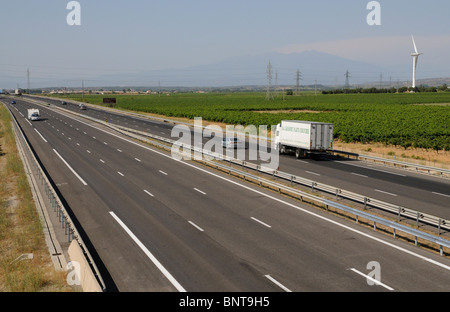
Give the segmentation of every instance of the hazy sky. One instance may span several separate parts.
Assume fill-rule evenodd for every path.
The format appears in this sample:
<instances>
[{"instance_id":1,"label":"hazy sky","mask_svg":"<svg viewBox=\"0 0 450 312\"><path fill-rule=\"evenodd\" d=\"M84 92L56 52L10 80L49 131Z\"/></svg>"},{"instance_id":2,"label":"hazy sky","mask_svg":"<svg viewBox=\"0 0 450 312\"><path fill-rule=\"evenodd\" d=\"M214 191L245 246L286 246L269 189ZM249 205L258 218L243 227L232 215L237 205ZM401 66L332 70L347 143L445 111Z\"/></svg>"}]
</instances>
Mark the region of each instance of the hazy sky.
<instances>
[{"instance_id":1,"label":"hazy sky","mask_svg":"<svg viewBox=\"0 0 450 312\"><path fill-rule=\"evenodd\" d=\"M0 52L0 77L18 77L14 83L26 84L26 69L30 68L34 81L57 78L64 80L84 78L106 73L129 72L185 67L216 62L230 57L259 54L276 51L286 53L316 50L379 65L397 64L403 62L412 63L409 54L413 49L410 35L414 34L418 48L425 53L419 61L423 71L429 76L450 76L450 0L390 0L378 1L381 6L381 26L371 26L367 25L367 16L371 11L367 9L368 0L196 0L80 0L81 10L81 26L68 26L66 19L70 11L66 7L70 0L0 0L0 34L2 41ZM427 73L427 64L442 64L441 70Z\"/></svg>"}]
</instances>

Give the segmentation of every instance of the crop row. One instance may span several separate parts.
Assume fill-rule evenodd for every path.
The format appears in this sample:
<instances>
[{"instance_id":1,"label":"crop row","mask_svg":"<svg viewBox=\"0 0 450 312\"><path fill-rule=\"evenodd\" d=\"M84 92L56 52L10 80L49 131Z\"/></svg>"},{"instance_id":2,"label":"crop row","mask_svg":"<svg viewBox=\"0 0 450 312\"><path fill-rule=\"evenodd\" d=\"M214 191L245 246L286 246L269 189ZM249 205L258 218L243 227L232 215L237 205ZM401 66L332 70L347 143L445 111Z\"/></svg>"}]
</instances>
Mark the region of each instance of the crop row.
<instances>
[{"instance_id":1,"label":"crop row","mask_svg":"<svg viewBox=\"0 0 450 312\"><path fill-rule=\"evenodd\" d=\"M159 114L171 117L183 117L191 119L197 116L209 121L237 125L276 125L282 120L304 120L335 123L335 137L345 142L381 142L389 145L440 150L450 150L450 93L384 94L364 94L281 96L267 102L263 93L247 93L205 94L181 93L168 95L116 95L117 107L129 110ZM85 95L84 100L94 104L102 104L103 95ZM80 100L80 96L70 95L71 99Z\"/></svg>"}]
</instances>

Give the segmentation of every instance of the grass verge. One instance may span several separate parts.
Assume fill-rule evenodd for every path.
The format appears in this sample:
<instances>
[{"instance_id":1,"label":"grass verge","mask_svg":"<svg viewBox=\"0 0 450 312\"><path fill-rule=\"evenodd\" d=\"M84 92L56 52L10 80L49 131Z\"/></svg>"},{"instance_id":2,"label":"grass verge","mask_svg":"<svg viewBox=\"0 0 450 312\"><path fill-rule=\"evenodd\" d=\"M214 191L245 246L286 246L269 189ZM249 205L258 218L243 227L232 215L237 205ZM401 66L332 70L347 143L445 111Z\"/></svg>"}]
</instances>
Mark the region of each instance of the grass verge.
<instances>
[{"instance_id":1,"label":"grass verge","mask_svg":"<svg viewBox=\"0 0 450 312\"><path fill-rule=\"evenodd\" d=\"M23 164L18 152L12 127L10 113L0 104L0 291L5 292L70 292L71 288L66 281L66 273L58 271L54 268L44 237L42 225L38 215ZM32 259L18 260L20 256L26 254L33 254Z\"/></svg>"}]
</instances>

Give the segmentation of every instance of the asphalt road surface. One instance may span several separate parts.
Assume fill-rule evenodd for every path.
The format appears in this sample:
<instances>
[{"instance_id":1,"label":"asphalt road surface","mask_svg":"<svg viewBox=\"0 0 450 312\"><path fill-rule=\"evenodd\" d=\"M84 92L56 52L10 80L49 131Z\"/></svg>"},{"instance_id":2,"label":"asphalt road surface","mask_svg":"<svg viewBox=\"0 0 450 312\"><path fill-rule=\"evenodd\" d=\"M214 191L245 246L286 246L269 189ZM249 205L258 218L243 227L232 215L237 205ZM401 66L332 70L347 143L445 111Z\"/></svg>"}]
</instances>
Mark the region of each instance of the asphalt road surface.
<instances>
[{"instance_id":1,"label":"asphalt road surface","mask_svg":"<svg viewBox=\"0 0 450 312\"><path fill-rule=\"evenodd\" d=\"M18 121L43 164L82 228L92 247L111 279L107 288L122 291L236 291L240 292L327 291L383 292L398 291L448 291L450 284L450 259L436 255L289 199L203 167L192 162L176 161L168 153L145 146L93 123L62 114L52 109L39 107L43 120L30 123L26 118L26 109L37 106L18 99L17 105L6 104ZM370 277L376 277L376 284Z\"/></svg>"}]
</instances>

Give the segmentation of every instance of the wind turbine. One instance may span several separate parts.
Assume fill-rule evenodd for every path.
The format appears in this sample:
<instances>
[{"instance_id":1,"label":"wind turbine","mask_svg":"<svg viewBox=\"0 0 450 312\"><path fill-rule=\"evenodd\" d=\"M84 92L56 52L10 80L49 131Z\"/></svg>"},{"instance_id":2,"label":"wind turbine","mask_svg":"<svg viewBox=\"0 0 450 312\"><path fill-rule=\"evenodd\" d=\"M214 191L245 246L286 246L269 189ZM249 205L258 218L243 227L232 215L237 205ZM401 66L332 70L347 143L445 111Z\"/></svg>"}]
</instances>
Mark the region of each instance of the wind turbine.
<instances>
[{"instance_id":1,"label":"wind turbine","mask_svg":"<svg viewBox=\"0 0 450 312\"><path fill-rule=\"evenodd\" d=\"M412 39L414 47L415 52L411 53L411 55L413 58L413 75L412 88L414 89L416 86L416 70L418 61L418 57L424 53L419 53L417 49L415 41L413 36L412 35Z\"/></svg>"}]
</instances>

